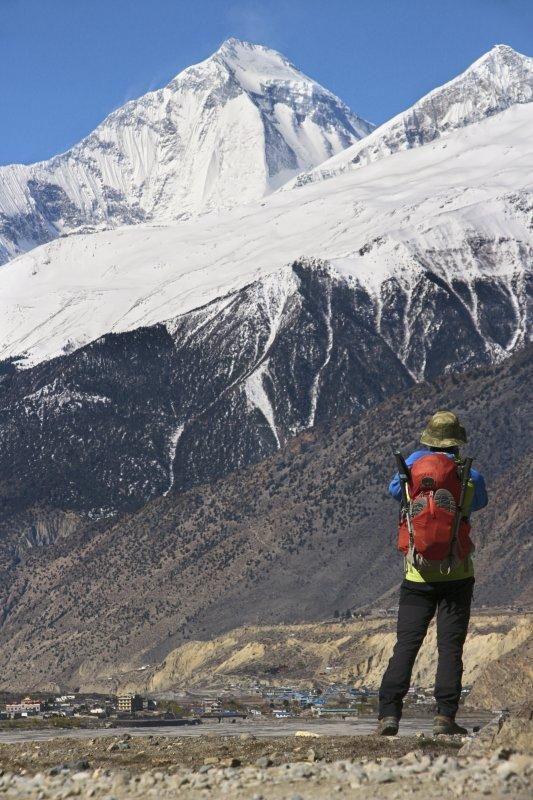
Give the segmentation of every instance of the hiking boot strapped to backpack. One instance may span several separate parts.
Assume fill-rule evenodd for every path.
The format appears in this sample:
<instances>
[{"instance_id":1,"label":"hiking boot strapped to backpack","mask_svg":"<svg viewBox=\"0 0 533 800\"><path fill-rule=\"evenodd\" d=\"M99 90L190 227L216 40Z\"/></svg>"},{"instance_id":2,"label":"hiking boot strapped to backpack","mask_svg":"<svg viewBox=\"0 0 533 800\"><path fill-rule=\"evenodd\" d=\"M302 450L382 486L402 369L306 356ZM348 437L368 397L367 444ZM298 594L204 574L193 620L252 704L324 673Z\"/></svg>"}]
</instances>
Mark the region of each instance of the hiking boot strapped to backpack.
<instances>
[{"instance_id":1,"label":"hiking boot strapped to backpack","mask_svg":"<svg viewBox=\"0 0 533 800\"><path fill-rule=\"evenodd\" d=\"M417 460L409 470L400 451L395 451L402 492L402 499L398 538L398 549L403 552L408 562L419 568L438 568L443 574L447 574L473 551L474 547L470 537L470 524L462 515L472 462L472 458L467 458L463 465L441 452L429 452Z\"/></svg>"}]
</instances>

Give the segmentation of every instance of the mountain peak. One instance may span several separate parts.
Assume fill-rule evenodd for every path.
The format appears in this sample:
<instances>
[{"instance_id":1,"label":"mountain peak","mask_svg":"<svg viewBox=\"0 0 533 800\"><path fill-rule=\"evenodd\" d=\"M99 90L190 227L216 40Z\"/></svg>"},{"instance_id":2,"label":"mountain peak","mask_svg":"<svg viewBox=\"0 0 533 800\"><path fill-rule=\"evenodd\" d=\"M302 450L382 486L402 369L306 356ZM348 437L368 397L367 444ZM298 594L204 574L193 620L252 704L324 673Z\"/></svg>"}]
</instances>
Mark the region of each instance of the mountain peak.
<instances>
[{"instance_id":1,"label":"mountain peak","mask_svg":"<svg viewBox=\"0 0 533 800\"><path fill-rule=\"evenodd\" d=\"M238 81L245 90L254 93L260 93L264 86L274 83L285 83L313 86L320 86L318 84L295 67L284 55L273 49L266 46L237 39L232 37L224 41L220 47L207 62L222 63Z\"/></svg>"},{"instance_id":2,"label":"mountain peak","mask_svg":"<svg viewBox=\"0 0 533 800\"><path fill-rule=\"evenodd\" d=\"M228 53L233 54L237 53L241 50L269 50L266 46L253 43L233 37L229 37L228 39L224 40L216 52L224 54Z\"/></svg>"},{"instance_id":3,"label":"mountain peak","mask_svg":"<svg viewBox=\"0 0 533 800\"><path fill-rule=\"evenodd\" d=\"M507 69L510 69L513 74L516 70L519 74L524 69L528 72L533 72L533 58L525 55L517 51L507 44L496 44L468 67L465 72L458 76L455 80L461 79L464 75L468 75L471 71L475 71L488 68L497 77L498 73L502 66Z\"/></svg>"},{"instance_id":4,"label":"mountain peak","mask_svg":"<svg viewBox=\"0 0 533 800\"><path fill-rule=\"evenodd\" d=\"M529 57L519 52L509 45L502 43L495 45L480 58L511 58L528 59Z\"/></svg>"},{"instance_id":5,"label":"mountain peak","mask_svg":"<svg viewBox=\"0 0 533 800\"><path fill-rule=\"evenodd\" d=\"M300 185L334 176L348 170L355 169L403 150L425 145L454 130L473 124L500 113L514 105L533 102L533 59L518 52L508 45L497 44L454 78L429 92L410 107L372 132L370 136L341 152L308 173L299 176L287 186Z\"/></svg>"},{"instance_id":6,"label":"mountain peak","mask_svg":"<svg viewBox=\"0 0 533 800\"><path fill-rule=\"evenodd\" d=\"M310 169L367 135L375 127L353 113L340 99L301 72L281 54L264 46L230 38L209 58L180 72L164 89L152 91L112 112L89 136L66 153L41 164L21 168L10 166L0 168L0 264L31 247L70 232L157 220L173 220L258 199L271 192L303 170Z\"/></svg>"},{"instance_id":7,"label":"mountain peak","mask_svg":"<svg viewBox=\"0 0 533 800\"><path fill-rule=\"evenodd\" d=\"M222 42L220 46L213 56L220 55L224 57L236 59L249 57L251 55L258 58L272 56L286 63L290 63L286 57L274 49L262 44L254 43L234 37L230 37Z\"/></svg>"}]
</instances>

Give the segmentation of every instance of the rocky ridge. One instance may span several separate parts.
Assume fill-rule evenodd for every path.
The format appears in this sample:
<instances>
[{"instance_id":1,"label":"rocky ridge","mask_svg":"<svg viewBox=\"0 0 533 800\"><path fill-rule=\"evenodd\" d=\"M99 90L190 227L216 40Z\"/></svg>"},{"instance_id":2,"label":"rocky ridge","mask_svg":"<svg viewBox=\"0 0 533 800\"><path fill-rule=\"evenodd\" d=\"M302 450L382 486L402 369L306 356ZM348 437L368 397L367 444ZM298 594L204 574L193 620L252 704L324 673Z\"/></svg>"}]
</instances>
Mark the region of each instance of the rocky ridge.
<instances>
[{"instance_id":1,"label":"rocky ridge","mask_svg":"<svg viewBox=\"0 0 533 800\"><path fill-rule=\"evenodd\" d=\"M21 372L8 360L0 374L0 430L3 440L0 467L8 510L10 495L18 508L42 504L99 517L139 507L151 498L213 480L274 453L299 432L346 414L356 415L419 381L496 362L523 346L527 338L527 277L518 271L509 276L480 275L471 280L446 275L438 263L448 257L446 253L411 256L408 263L419 262L418 270L401 277L384 280L377 295L361 281L343 275L331 263L304 259L195 310L159 324L122 333L109 333L84 347ZM477 241L478 259L497 259L490 242Z\"/></svg>"},{"instance_id":2,"label":"rocky ridge","mask_svg":"<svg viewBox=\"0 0 533 800\"><path fill-rule=\"evenodd\" d=\"M499 113L515 104L529 103L533 101L533 58L520 54L509 46L500 44L495 46L469 67L465 72L421 98L411 107L377 128L365 141L353 145L312 170L302 173L288 183L284 189L330 178L407 149L423 146L455 130Z\"/></svg>"}]
</instances>

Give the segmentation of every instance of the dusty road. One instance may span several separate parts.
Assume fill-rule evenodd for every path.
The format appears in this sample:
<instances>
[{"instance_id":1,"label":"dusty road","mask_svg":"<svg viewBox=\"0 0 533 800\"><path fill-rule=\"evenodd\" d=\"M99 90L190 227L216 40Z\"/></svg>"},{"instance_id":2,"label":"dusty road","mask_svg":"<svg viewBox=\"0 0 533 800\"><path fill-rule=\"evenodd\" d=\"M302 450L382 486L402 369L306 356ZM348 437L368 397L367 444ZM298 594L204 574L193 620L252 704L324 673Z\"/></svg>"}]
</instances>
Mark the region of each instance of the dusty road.
<instances>
[{"instance_id":1,"label":"dusty road","mask_svg":"<svg viewBox=\"0 0 533 800\"><path fill-rule=\"evenodd\" d=\"M339 737L368 735L374 733L376 726L375 717L357 717L344 719L306 719L268 720L238 719L233 723L227 720L219 723L215 720L204 721L201 725L181 726L173 728L133 728L107 729L74 729L0 730L0 743L20 743L64 738L73 739L93 739L99 736L120 735L128 734L135 737L154 735L158 737L195 737L208 735L225 736L237 736L241 734L250 734L259 738L276 738L294 735L296 731L303 729L315 732L323 736ZM432 718L428 717L404 718L400 732L401 736L412 736L417 733L431 734ZM477 726L485 725L491 718L491 714L462 714L461 721L471 730Z\"/></svg>"}]
</instances>

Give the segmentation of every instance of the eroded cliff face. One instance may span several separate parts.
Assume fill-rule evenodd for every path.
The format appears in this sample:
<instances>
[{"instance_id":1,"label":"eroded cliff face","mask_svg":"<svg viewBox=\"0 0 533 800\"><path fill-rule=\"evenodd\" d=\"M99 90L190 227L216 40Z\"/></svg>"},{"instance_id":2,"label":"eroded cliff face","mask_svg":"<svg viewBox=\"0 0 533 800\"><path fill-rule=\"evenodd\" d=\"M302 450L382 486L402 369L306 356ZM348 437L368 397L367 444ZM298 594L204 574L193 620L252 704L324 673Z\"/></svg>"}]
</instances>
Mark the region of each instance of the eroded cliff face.
<instances>
[{"instance_id":1,"label":"eroded cliff face","mask_svg":"<svg viewBox=\"0 0 533 800\"><path fill-rule=\"evenodd\" d=\"M228 686L233 683L252 683L261 678L281 685L287 683L338 682L378 689L395 641L395 619L390 618L355 620L345 622L239 628L207 641L189 641L169 653L160 665L139 671L130 671L127 664L121 665L122 673L95 675L85 673L79 677L91 688L117 686L132 691L155 693L194 687ZM474 686L467 702L471 707L492 709L514 704L530 689L531 669L529 659L533 634L533 617L528 614L485 614L474 614L464 652L464 686ZM424 688L433 687L437 662L436 628L433 622L414 667L412 684ZM503 676L502 663L508 664L507 681L514 669L513 683L516 688L507 690L507 682L497 683ZM487 674L494 674L494 679L488 684Z\"/></svg>"},{"instance_id":2,"label":"eroded cliff face","mask_svg":"<svg viewBox=\"0 0 533 800\"><path fill-rule=\"evenodd\" d=\"M533 701L533 617L529 618L529 635L521 643L518 639L516 646L509 650L505 650L495 659L486 664L483 660L471 693L467 699L467 705L472 707L517 708L526 703Z\"/></svg>"}]
</instances>

